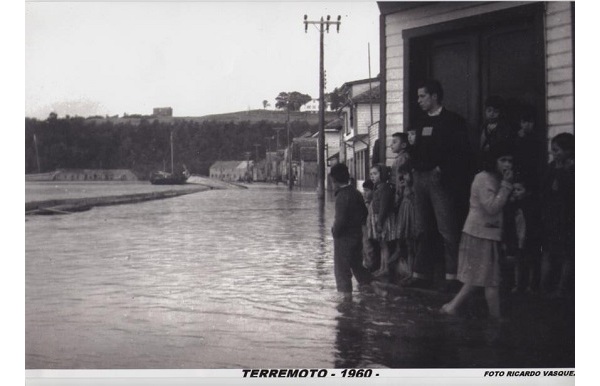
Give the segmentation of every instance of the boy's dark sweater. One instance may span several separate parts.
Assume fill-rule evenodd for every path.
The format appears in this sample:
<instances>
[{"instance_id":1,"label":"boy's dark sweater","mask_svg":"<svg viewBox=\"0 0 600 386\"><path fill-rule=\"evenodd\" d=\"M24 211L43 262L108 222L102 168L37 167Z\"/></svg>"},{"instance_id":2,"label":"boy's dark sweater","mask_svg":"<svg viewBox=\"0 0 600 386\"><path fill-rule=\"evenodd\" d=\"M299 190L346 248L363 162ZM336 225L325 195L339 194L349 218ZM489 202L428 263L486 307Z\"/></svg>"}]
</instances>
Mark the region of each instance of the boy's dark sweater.
<instances>
[{"instance_id":1,"label":"boy's dark sweater","mask_svg":"<svg viewBox=\"0 0 600 386\"><path fill-rule=\"evenodd\" d=\"M521 174L531 185L532 190L536 193L539 189L539 170L541 165L540 161L540 157L542 146L541 141L535 138L533 134L528 134L522 137L516 137L514 143L514 166L516 171Z\"/></svg>"},{"instance_id":2,"label":"boy's dark sweater","mask_svg":"<svg viewBox=\"0 0 600 386\"><path fill-rule=\"evenodd\" d=\"M332 232L334 238L349 237L362 237L362 225L365 223L368 213L363 197L358 190L350 185L338 189L335 193L336 198L335 203L335 217Z\"/></svg>"},{"instance_id":3,"label":"boy's dark sweater","mask_svg":"<svg viewBox=\"0 0 600 386\"><path fill-rule=\"evenodd\" d=\"M442 173L442 183L449 188L461 188L468 183L474 172L472 162L473 158L470 149L467 130L465 120L459 115L444 108L438 116L430 116L426 114L420 119L416 130L417 134L416 143L411 152L413 159L413 166L416 171L430 171L439 166ZM426 127L432 128L431 135L422 135Z\"/></svg>"}]
</instances>

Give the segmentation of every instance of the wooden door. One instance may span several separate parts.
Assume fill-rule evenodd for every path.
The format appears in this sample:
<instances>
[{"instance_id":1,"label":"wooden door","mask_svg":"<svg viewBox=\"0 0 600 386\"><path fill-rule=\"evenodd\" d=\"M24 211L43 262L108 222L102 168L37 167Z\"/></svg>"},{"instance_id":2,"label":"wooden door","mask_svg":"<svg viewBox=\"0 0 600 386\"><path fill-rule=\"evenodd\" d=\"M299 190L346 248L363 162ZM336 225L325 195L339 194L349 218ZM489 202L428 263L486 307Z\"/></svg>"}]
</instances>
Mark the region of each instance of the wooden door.
<instances>
[{"instance_id":1,"label":"wooden door","mask_svg":"<svg viewBox=\"0 0 600 386\"><path fill-rule=\"evenodd\" d=\"M474 146L477 142L477 130L480 115L479 106L480 97L479 88L480 69L479 56L479 40L477 34L464 34L446 38L433 39L430 44L429 69L430 77L440 81L444 91L443 105L450 110L456 112L466 119L469 130L469 141Z\"/></svg>"}]
</instances>

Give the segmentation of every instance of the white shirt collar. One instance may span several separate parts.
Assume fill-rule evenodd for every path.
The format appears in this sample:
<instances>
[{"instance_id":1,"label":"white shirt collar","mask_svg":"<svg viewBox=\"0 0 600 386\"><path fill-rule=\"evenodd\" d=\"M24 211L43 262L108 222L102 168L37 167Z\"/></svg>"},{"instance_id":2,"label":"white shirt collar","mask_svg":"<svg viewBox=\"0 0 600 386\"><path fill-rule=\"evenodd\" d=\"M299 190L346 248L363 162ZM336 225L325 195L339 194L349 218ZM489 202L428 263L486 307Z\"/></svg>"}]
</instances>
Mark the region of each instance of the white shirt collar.
<instances>
[{"instance_id":1,"label":"white shirt collar","mask_svg":"<svg viewBox=\"0 0 600 386\"><path fill-rule=\"evenodd\" d=\"M440 106L439 108L432 112L429 112L428 115L431 116L436 116L440 115L443 108L443 106Z\"/></svg>"}]
</instances>

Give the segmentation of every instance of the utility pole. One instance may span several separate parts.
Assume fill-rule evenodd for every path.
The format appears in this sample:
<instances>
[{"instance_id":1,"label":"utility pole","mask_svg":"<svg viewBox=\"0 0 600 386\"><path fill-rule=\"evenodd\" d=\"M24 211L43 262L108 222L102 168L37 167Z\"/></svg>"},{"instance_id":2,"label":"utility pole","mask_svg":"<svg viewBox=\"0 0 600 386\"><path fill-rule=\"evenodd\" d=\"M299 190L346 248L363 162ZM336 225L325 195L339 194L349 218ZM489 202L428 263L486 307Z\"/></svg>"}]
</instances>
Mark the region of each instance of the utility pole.
<instances>
[{"instance_id":1,"label":"utility pole","mask_svg":"<svg viewBox=\"0 0 600 386\"><path fill-rule=\"evenodd\" d=\"M253 146L255 147L256 155L255 161L258 165L259 158L259 155L258 148L262 145L258 144L254 144Z\"/></svg>"},{"instance_id":2,"label":"utility pole","mask_svg":"<svg viewBox=\"0 0 600 386\"><path fill-rule=\"evenodd\" d=\"M244 179L246 181L247 181L249 174L249 164L251 152L248 151L244 153L246 157L246 175Z\"/></svg>"},{"instance_id":3,"label":"utility pole","mask_svg":"<svg viewBox=\"0 0 600 386\"><path fill-rule=\"evenodd\" d=\"M173 131L171 131L170 134L170 139L171 157L171 174L175 173L174 172L174 164L173 147Z\"/></svg>"},{"instance_id":4,"label":"utility pole","mask_svg":"<svg viewBox=\"0 0 600 386\"><path fill-rule=\"evenodd\" d=\"M326 20L321 17L320 21L311 21L307 20L308 16L304 15L305 32L308 32L308 24L318 25L320 36L320 58L319 81L319 128L318 157L319 161L318 166L318 178L317 195L319 200L324 200L325 196L325 140L324 125L325 108L324 91L324 33L325 31L329 32L330 25L336 25L336 29L339 34L339 28L341 24L341 18L338 14L337 21L331 21L328 14Z\"/></svg>"},{"instance_id":5,"label":"utility pole","mask_svg":"<svg viewBox=\"0 0 600 386\"><path fill-rule=\"evenodd\" d=\"M258 182L258 171L259 157L258 148L262 145L258 144L254 144L255 149L256 151L256 155L255 159L254 170L256 175L256 179ZM253 178L254 180L254 175Z\"/></svg>"},{"instance_id":6,"label":"utility pole","mask_svg":"<svg viewBox=\"0 0 600 386\"><path fill-rule=\"evenodd\" d=\"M294 181L292 174L292 162L293 148L293 144L290 140L290 119L289 102L288 100L286 125L287 131L287 138L288 160L287 164L288 174L288 189L291 190L293 189Z\"/></svg>"},{"instance_id":7,"label":"utility pole","mask_svg":"<svg viewBox=\"0 0 600 386\"><path fill-rule=\"evenodd\" d=\"M270 143L271 137L264 137L267 141L266 149L265 162L265 169L266 179L270 181L271 177L271 162L270 147Z\"/></svg>"},{"instance_id":8,"label":"utility pole","mask_svg":"<svg viewBox=\"0 0 600 386\"><path fill-rule=\"evenodd\" d=\"M33 138L35 149L36 157L38 173L41 173L41 170L39 156L37 140L36 136L34 133Z\"/></svg>"},{"instance_id":9,"label":"utility pole","mask_svg":"<svg viewBox=\"0 0 600 386\"><path fill-rule=\"evenodd\" d=\"M284 129L283 127L277 127L272 129L276 131L276 150L280 149L279 134L280 131Z\"/></svg>"}]
</instances>

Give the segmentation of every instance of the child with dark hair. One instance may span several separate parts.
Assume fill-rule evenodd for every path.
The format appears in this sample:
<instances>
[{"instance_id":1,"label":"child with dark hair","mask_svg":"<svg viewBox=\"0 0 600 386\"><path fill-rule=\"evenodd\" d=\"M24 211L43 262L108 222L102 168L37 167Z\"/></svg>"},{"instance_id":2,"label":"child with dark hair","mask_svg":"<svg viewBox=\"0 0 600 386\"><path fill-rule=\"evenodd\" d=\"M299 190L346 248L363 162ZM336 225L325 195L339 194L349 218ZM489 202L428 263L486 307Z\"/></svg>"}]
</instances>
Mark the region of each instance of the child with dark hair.
<instances>
[{"instance_id":1,"label":"child with dark hair","mask_svg":"<svg viewBox=\"0 0 600 386\"><path fill-rule=\"evenodd\" d=\"M410 159L410 155L408 150L409 146L409 138L407 133L396 132L392 136L392 142L390 146L391 151L396 155L391 170L391 176L390 181L394 186L394 214L399 221L400 209L403 198L404 186L404 171L409 169ZM388 270L390 274L390 280L393 280L397 270L403 271L401 263L402 258L406 258L406 248L400 240L402 233L398 222L396 222L396 232L395 237L396 241L395 250L390 256Z\"/></svg>"},{"instance_id":2,"label":"child with dark hair","mask_svg":"<svg viewBox=\"0 0 600 386\"><path fill-rule=\"evenodd\" d=\"M541 186L543 237L542 286L545 295L564 297L574 295L575 243L575 140L574 135L567 133L562 133L555 136L551 141L551 153L553 159L549 165Z\"/></svg>"},{"instance_id":3,"label":"child with dark hair","mask_svg":"<svg viewBox=\"0 0 600 386\"><path fill-rule=\"evenodd\" d=\"M363 195L368 212L366 223L363 226L363 266L370 271L373 271L379 267L379 257L377 241L369 238L368 226L372 221L372 209L371 205L373 197L374 187L374 183L369 179L364 181L362 185L363 189Z\"/></svg>"},{"instance_id":4,"label":"child with dark hair","mask_svg":"<svg viewBox=\"0 0 600 386\"><path fill-rule=\"evenodd\" d=\"M354 276L360 285L368 284L372 281L370 273L362 266L362 227L365 222L368 213L362 195L350 183L350 178L347 166L343 164L337 164L332 167L330 172L335 190L335 217L332 229L332 233L334 240L334 269L337 291L343 294L345 300L352 300L352 276Z\"/></svg>"},{"instance_id":5,"label":"child with dark hair","mask_svg":"<svg viewBox=\"0 0 600 386\"><path fill-rule=\"evenodd\" d=\"M394 212L394 190L389 183L389 178L390 172L388 166L381 164L377 164L371 168L370 177L375 186L372 204L372 220L369 226L369 238L379 241L381 261L379 270L373 275L378 276L388 275L390 272L390 251L396 239L396 215Z\"/></svg>"},{"instance_id":6,"label":"child with dark hair","mask_svg":"<svg viewBox=\"0 0 600 386\"><path fill-rule=\"evenodd\" d=\"M481 133L479 147L480 164L483 162L486 156L493 148L499 144L512 144L514 138L512 129L508 123L503 117L505 104L502 98L498 96L490 96L485 100L484 123Z\"/></svg>"},{"instance_id":7,"label":"child with dark hair","mask_svg":"<svg viewBox=\"0 0 600 386\"><path fill-rule=\"evenodd\" d=\"M532 192L527 178L522 174L517 173L514 178L513 185L513 191L505 210L504 231L503 235L508 261L514 261L514 286L511 292L516 293L528 292L533 293L538 292L540 277L541 237L540 230L541 226L540 217L540 209L537 200L532 196Z\"/></svg>"},{"instance_id":8,"label":"child with dark hair","mask_svg":"<svg viewBox=\"0 0 600 386\"><path fill-rule=\"evenodd\" d=\"M542 165L541 160L542 143L536 130L538 130L535 121L535 112L532 106L523 106L520 111L519 128L514 139L515 152L514 150L515 164L515 171L522 174L528 181L530 191L533 195L537 195L539 188L539 181L536 177L539 169Z\"/></svg>"},{"instance_id":9,"label":"child with dark hair","mask_svg":"<svg viewBox=\"0 0 600 386\"><path fill-rule=\"evenodd\" d=\"M408 150L409 145L408 134L397 132L392 135L392 142L390 146L392 152L396 155L391 170L390 182L395 185L396 189L395 201L396 207L400 205L401 197L397 188L400 181L400 176L399 169L405 167L410 161L410 156Z\"/></svg>"},{"instance_id":10,"label":"child with dark hair","mask_svg":"<svg viewBox=\"0 0 600 386\"><path fill-rule=\"evenodd\" d=\"M399 169L400 179L397 188L401 199L397 217L398 243L399 248L405 252L405 259L403 260L402 269L408 275L407 278L412 277L414 263L416 252L416 242L417 236L415 218L415 208L414 204L415 196L413 184L412 169L409 161Z\"/></svg>"}]
</instances>

